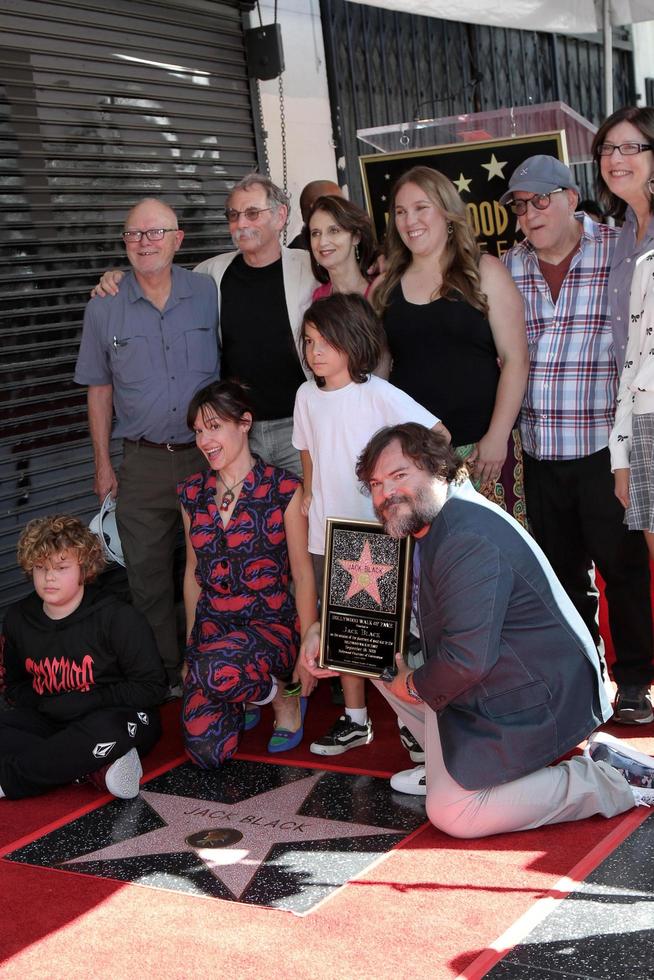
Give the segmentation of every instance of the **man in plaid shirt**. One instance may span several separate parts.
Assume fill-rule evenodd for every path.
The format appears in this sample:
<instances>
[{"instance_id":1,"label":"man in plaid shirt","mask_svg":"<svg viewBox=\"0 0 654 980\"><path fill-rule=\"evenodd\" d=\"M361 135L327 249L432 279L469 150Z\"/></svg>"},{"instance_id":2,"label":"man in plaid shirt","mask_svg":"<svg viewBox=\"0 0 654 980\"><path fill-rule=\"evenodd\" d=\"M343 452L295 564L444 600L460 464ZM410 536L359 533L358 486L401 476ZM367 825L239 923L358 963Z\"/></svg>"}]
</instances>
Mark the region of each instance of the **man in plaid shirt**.
<instances>
[{"instance_id":1,"label":"man in plaid shirt","mask_svg":"<svg viewBox=\"0 0 654 980\"><path fill-rule=\"evenodd\" d=\"M607 284L611 258L618 232L574 211L580 195L569 168L552 156L536 155L517 167L500 202L516 214L525 239L503 257L524 299L531 370L520 417L527 511L533 533L600 649L597 590L594 585L593 562L605 581L610 625L616 656L614 674L618 687L613 713L616 722L644 724L654 720L648 691L654 674L652 659L652 627L648 553L642 533L627 530L623 510L615 495L607 441L614 421L618 378L612 338Z\"/></svg>"}]
</instances>

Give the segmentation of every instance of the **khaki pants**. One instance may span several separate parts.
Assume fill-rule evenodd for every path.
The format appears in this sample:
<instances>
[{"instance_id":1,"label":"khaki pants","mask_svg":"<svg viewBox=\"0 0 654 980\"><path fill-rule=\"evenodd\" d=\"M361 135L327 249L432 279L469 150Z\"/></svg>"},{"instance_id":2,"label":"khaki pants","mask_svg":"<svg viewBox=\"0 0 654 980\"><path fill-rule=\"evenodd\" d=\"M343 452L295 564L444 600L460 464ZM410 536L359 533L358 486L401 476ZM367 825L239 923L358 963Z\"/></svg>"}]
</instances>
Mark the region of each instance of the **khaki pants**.
<instances>
[{"instance_id":1,"label":"khaki pants","mask_svg":"<svg viewBox=\"0 0 654 980\"><path fill-rule=\"evenodd\" d=\"M302 478L302 471L299 451L294 448L291 441L293 426L293 417L282 419L255 421L251 429L249 440L251 452L261 458L264 462L274 466L287 469Z\"/></svg>"},{"instance_id":2,"label":"khaki pants","mask_svg":"<svg viewBox=\"0 0 654 980\"><path fill-rule=\"evenodd\" d=\"M158 648L171 684L179 683L180 652L177 639L173 573L174 553L181 523L181 510L176 491L177 484L192 473L206 468L206 460L193 444L182 450L171 451L124 441L123 458L118 475L119 483L116 518L125 560L129 584L134 604L146 617L154 633Z\"/></svg>"},{"instance_id":3,"label":"khaki pants","mask_svg":"<svg viewBox=\"0 0 654 980\"><path fill-rule=\"evenodd\" d=\"M617 771L607 764L580 757L543 769L502 785L471 791L463 788L449 775L443 760L436 713L427 704L407 704L391 695L381 681L373 681L377 687L426 752L426 809L430 823L449 835L460 838L476 838L498 833L531 829L548 824L581 819L597 814L610 818L634 807L634 799L629 784Z\"/></svg>"}]
</instances>

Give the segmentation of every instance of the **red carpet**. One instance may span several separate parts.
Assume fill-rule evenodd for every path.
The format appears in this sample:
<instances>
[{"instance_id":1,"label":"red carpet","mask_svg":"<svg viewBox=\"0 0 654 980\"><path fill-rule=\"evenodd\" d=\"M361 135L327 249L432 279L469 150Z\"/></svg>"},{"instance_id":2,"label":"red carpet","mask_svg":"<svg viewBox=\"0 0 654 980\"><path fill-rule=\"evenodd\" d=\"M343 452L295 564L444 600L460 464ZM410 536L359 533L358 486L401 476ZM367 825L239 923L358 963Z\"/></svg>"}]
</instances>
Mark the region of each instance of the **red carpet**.
<instances>
[{"instance_id":1,"label":"red carpet","mask_svg":"<svg viewBox=\"0 0 654 980\"><path fill-rule=\"evenodd\" d=\"M306 917L210 899L192 897L58 871L0 862L3 886L0 901L2 977L43 980L134 977L206 978L229 972L241 978L282 977L288 978L379 977L410 978L417 974L434 978L456 977L608 835L634 816L607 821L602 818L476 842L453 841L428 826ZM97 791L83 785L61 790L34 801L2 802L1 854L15 849L17 841L99 803ZM377 734L374 744L336 759L334 765L385 774L408 763L397 737L395 720L373 690L369 700ZM146 777L181 754L176 705L165 706L165 738L145 762ZM308 714L306 743L322 732L339 709L331 704L328 686L323 684ZM270 715L266 712L260 726L244 738L242 755L261 758L270 729ZM636 732L639 747L654 752L654 725ZM284 763L316 763L303 746L284 758Z\"/></svg>"},{"instance_id":2,"label":"red carpet","mask_svg":"<svg viewBox=\"0 0 654 980\"><path fill-rule=\"evenodd\" d=\"M0 862L2 888L0 896L0 977L10 980L76 980L145 977L187 980L228 975L244 980L267 978L331 980L335 976L358 978L452 978L462 974L470 980L483 976L497 957L492 945L576 868L579 879L602 859L602 846L613 846L648 815L645 809L606 822L603 818L478 841L455 841L427 826L305 917L212 899L199 898L60 871ZM93 787L82 785L59 790L37 800L1 802L0 857L16 848L17 844L97 806L100 799ZM334 767L384 776L410 764L398 738L396 721L379 695L370 688L369 703L376 741L332 760ZM269 757L264 749L271 730L270 708L265 710L261 725L244 737L242 757L329 768L308 750L309 742L326 730L341 710L331 702L328 684L322 683L308 710L304 745L284 756ZM177 720L179 704L164 706L164 738L143 764L148 778L183 755ZM638 729L609 726L610 731L634 741L640 750L654 754L654 724Z\"/></svg>"}]
</instances>

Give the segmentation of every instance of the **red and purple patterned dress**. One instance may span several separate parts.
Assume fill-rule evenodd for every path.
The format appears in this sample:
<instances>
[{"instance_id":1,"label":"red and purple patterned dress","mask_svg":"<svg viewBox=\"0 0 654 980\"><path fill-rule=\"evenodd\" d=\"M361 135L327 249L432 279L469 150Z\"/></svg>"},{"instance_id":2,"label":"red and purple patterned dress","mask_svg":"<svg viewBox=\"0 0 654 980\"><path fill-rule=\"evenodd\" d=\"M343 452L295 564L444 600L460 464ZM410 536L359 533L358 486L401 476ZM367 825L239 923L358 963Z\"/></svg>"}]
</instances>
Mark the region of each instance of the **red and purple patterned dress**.
<instances>
[{"instance_id":1,"label":"red and purple patterned dress","mask_svg":"<svg viewBox=\"0 0 654 980\"><path fill-rule=\"evenodd\" d=\"M291 674L300 644L296 606L290 590L291 578L283 515L300 482L292 473L257 461L246 478L227 526L223 525L215 498L217 479L213 470L189 476L178 488L179 498L190 520L190 538L197 557L196 578L201 589L186 657L189 667L184 687L183 728L186 748L193 762L204 768L216 768L237 751L246 702L263 700L271 692L272 676L283 677Z\"/></svg>"}]
</instances>

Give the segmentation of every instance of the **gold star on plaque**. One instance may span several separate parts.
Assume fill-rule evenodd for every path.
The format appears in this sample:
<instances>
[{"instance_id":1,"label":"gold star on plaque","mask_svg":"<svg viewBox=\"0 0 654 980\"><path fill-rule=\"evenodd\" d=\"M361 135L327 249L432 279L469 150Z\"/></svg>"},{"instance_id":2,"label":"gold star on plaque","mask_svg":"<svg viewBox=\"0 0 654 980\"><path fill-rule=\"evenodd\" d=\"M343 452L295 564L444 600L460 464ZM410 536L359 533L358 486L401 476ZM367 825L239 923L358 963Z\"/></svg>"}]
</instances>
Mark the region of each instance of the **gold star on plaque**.
<instances>
[{"instance_id":1,"label":"gold star on plaque","mask_svg":"<svg viewBox=\"0 0 654 980\"><path fill-rule=\"evenodd\" d=\"M490 181L492 178L497 177L504 179L503 168L507 165L507 161L499 162L496 158L495 154L492 154L489 163L480 165L484 168L488 170L488 180Z\"/></svg>"},{"instance_id":2,"label":"gold star on plaque","mask_svg":"<svg viewBox=\"0 0 654 980\"><path fill-rule=\"evenodd\" d=\"M472 179L465 178L461 172L458 179L452 182L456 186L459 193L460 194L464 192L469 192L470 188L470 184Z\"/></svg>"}]
</instances>

